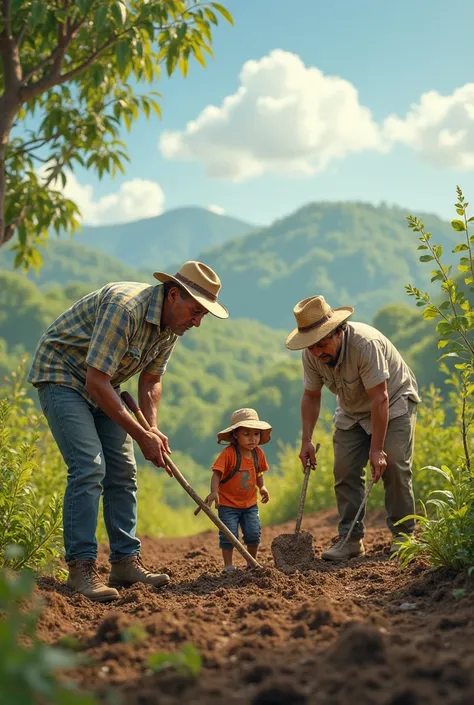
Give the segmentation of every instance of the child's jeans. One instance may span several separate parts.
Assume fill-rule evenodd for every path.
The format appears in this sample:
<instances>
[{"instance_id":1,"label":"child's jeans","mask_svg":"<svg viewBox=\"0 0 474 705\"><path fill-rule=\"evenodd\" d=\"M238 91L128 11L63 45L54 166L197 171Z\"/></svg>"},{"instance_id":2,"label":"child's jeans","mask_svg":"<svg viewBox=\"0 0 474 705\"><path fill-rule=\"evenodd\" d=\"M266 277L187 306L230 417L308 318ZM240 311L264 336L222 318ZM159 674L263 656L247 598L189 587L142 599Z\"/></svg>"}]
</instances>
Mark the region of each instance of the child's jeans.
<instances>
[{"instance_id":1,"label":"child's jeans","mask_svg":"<svg viewBox=\"0 0 474 705\"><path fill-rule=\"evenodd\" d=\"M238 539L238 527L240 526L242 531L244 544L253 546L259 545L260 541L261 531L259 516L258 505L256 504L247 508L240 508L225 506L220 506L218 510L218 515L221 520L234 535ZM219 545L221 549L233 549L233 545L221 531L219 531Z\"/></svg>"}]
</instances>

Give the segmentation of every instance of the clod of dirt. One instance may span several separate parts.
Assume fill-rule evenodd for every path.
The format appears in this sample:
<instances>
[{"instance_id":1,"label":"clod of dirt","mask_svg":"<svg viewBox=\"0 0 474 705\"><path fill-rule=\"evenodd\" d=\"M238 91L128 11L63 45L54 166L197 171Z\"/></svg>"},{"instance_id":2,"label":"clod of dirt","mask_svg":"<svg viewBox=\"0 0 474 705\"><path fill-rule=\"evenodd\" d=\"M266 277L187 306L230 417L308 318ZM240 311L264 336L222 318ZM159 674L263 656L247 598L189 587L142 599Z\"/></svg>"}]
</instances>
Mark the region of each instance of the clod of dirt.
<instances>
[{"instance_id":1,"label":"clod of dirt","mask_svg":"<svg viewBox=\"0 0 474 705\"><path fill-rule=\"evenodd\" d=\"M326 625L331 626L337 626L343 624L348 621L348 617L339 609L326 597L321 597L312 602L304 603L300 609L292 615L294 620L304 622L310 630L317 630Z\"/></svg>"},{"instance_id":2,"label":"clod of dirt","mask_svg":"<svg viewBox=\"0 0 474 705\"><path fill-rule=\"evenodd\" d=\"M109 643L110 644L120 642L124 639L122 636L130 624L130 618L122 613L118 612L115 612L108 615L99 625L93 640L95 644Z\"/></svg>"},{"instance_id":3,"label":"clod of dirt","mask_svg":"<svg viewBox=\"0 0 474 705\"><path fill-rule=\"evenodd\" d=\"M302 532L297 534L283 534L277 537L272 541L271 548L276 568L282 571L286 572L298 569L303 570L309 568L315 557L313 546L313 536L308 532Z\"/></svg>"},{"instance_id":4,"label":"clod of dirt","mask_svg":"<svg viewBox=\"0 0 474 705\"><path fill-rule=\"evenodd\" d=\"M290 683L279 683L275 682L272 686L267 686L257 693L251 701L252 705L306 705L307 699L305 695L300 691L296 690Z\"/></svg>"},{"instance_id":5,"label":"clod of dirt","mask_svg":"<svg viewBox=\"0 0 474 705\"><path fill-rule=\"evenodd\" d=\"M372 628L357 624L350 624L343 632L334 645L329 654L330 660L342 667L350 665L360 666L386 663L387 659L385 642L380 632Z\"/></svg>"}]
</instances>

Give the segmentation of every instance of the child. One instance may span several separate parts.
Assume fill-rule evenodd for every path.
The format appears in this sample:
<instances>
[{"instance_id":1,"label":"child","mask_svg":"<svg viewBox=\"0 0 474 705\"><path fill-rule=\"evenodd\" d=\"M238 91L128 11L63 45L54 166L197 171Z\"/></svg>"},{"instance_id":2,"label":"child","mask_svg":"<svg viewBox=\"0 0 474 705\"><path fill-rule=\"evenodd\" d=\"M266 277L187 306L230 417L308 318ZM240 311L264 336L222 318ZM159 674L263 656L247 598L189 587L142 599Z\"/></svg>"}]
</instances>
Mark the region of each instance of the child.
<instances>
[{"instance_id":1,"label":"child","mask_svg":"<svg viewBox=\"0 0 474 705\"><path fill-rule=\"evenodd\" d=\"M210 506L215 502L219 518L238 539L238 529L240 525L248 552L256 559L261 533L257 500L257 486L260 491L262 503L269 502L269 494L264 484L263 473L269 468L264 453L259 446L269 442L272 428L268 423L260 421L256 410L244 408L236 411L232 414L230 426L217 434L218 442L226 441L230 444L222 451L213 464L212 470L211 491L205 501ZM233 553L233 544L219 531L219 545L222 551L225 572L236 570L232 563Z\"/></svg>"}]
</instances>

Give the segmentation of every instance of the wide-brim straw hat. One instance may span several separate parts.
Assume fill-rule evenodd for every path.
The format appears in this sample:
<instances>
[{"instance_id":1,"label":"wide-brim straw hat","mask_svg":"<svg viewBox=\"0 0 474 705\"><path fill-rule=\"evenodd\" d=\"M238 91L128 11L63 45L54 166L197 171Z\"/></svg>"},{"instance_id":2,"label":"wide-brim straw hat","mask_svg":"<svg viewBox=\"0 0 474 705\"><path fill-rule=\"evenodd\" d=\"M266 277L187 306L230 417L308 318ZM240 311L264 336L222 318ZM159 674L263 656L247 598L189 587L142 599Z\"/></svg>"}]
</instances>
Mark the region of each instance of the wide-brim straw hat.
<instances>
[{"instance_id":1,"label":"wide-brim straw hat","mask_svg":"<svg viewBox=\"0 0 474 705\"><path fill-rule=\"evenodd\" d=\"M170 281L174 282L186 290L193 298L213 315L222 319L228 318L229 314L226 308L217 301L218 294L221 288L221 282L217 274L209 266L197 261L187 261L174 276L163 272L154 272L153 276L158 280L164 283Z\"/></svg>"},{"instance_id":2,"label":"wide-brim straw hat","mask_svg":"<svg viewBox=\"0 0 474 705\"><path fill-rule=\"evenodd\" d=\"M327 303L323 296L311 296L297 303L293 310L294 315L297 323L297 327L288 336L286 340L286 347L291 350L299 350L304 349L313 345L323 338L336 328L349 317L354 312L354 308L349 306L332 309Z\"/></svg>"},{"instance_id":3,"label":"wide-brim straw hat","mask_svg":"<svg viewBox=\"0 0 474 705\"><path fill-rule=\"evenodd\" d=\"M233 431L240 427L256 429L261 431L259 446L270 441L272 428L267 422L260 420L256 410L249 408L243 408L233 412L231 419L231 425L217 434L218 443L224 442L230 442L234 439L233 435Z\"/></svg>"}]
</instances>

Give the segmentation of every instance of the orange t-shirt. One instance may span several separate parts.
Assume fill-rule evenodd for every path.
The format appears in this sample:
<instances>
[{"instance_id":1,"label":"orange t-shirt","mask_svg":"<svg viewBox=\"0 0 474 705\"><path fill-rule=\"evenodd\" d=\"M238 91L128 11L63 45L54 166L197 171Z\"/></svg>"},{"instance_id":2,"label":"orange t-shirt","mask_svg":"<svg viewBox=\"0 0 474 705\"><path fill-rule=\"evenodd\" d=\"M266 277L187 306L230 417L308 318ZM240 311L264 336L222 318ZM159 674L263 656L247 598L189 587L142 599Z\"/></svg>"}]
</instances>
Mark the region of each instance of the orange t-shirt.
<instances>
[{"instance_id":1,"label":"orange t-shirt","mask_svg":"<svg viewBox=\"0 0 474 705\"><path fill-rule=\"evenodd\" d=\"M257 504L257 478L253 460L253 455L249 458L244 457L242 453L240 468L229 481L224 484L219 486L218 490L219 498L219 503L225 506L240 508L247 508ZM235 448L231 444L222 451L213 464L211 469L222 473L222 480L234 469L237 459ZM258 460L258 471L263 472L268 470L268 466L264 452L258 445L256 449Z\"/></svg>"}]
</instances>

